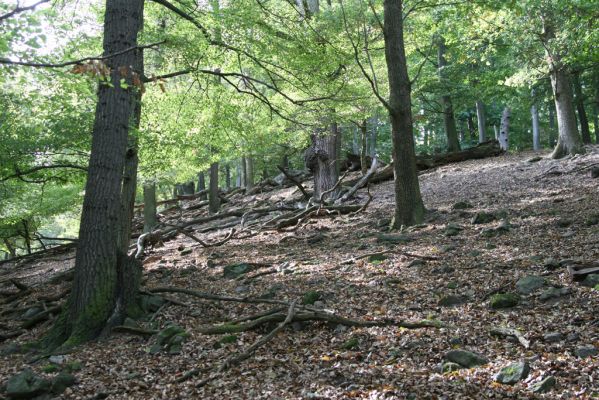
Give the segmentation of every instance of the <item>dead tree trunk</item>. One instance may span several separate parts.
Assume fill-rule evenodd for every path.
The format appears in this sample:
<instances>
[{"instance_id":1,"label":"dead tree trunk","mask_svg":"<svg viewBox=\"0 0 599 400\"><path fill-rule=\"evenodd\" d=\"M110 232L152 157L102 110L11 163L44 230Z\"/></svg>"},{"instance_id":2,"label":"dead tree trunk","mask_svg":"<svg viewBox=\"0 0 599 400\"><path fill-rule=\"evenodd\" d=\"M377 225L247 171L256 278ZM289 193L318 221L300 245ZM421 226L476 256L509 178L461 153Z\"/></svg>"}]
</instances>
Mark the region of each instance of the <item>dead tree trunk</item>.
<instances>
[{"instance_id":1,"label":"dead tree trunk","mask_svg":"<svg viewBox=\"0 0 599 400\"><path fill-rule=\"evenodd\" d=\"M305 154L305 161L306 167L314 174L314 199L320 199L320 194L333 188L338 178L336 163L336 136L332 133L317 132L311 135L312 144ZM335 190L328 193L328 198L336 198L339 190Z\"/></svg>"}]
</instances>

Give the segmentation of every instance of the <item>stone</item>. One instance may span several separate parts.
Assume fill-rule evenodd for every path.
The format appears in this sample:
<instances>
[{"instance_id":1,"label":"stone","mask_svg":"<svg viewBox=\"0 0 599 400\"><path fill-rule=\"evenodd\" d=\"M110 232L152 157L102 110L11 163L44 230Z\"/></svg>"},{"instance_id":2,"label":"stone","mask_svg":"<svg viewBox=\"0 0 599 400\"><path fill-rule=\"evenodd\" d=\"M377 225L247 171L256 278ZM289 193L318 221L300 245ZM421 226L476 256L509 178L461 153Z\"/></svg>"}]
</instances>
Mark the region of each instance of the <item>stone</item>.
<instances>
[{"instance_id":1,"label":"stone","mask_svg":"<svg viewBox=\"0 0 599 400\"><path fill-rule=\"evenodd\" d=\"M241 285L239 286L238 286L234 289L236 293L240 294L247 293L250 291L250 287L246 285Z\"/></svg>"},{"instance_id":2,"label":"stone","mask_svg":"<svg viewBox=\"0 0 599 400\"><path fill-rule=\"evenodd\" d=\"M568 287L560 288L552 287L542 292L539 298L542 301L547 301L553 299L557 299L570 293L571 291Z\"/></svg>"},{"instance_id":3,"label":"stone","mask_svg":"<svg viewBox=\"0 0 599 400\"><path fill-rule=\"evenodd\" d=\"M48 358L48 361L53 364L60 365L64 364L66 360L66 356L62 355L53 355Z\"/></svg>"},{"instance_id":4,"label":"stone","mask_svg":"<svg viewBox=\"0 0 599 400\"><path fill-rule=\"evenodd\" d=\"M381 243L394 244L399 244L411 242L413 239L410 237L406 235L400 235L402 234L397 235L391 234L381 234L377 235L377 242Z\"/></svg>"},{"instance_id":5,"label":"stone","mask_svg":"<svg viewBox=\"0 0 599 400\"><path fill-rule=\"evenodd\" d=\"M495 381L504 384L512 385L526 378L530 372L530 367L528 362L524 362L520 361L522 362L513 363L501 369L495 378Z\"/></svg>"},{"instance_id":6,"label":"stone","mask_svg":"<svg viewBox=\"0 0 599 400\"><path fill-rule=\"evenodd\" d=\"M490 304L491 308L496 309L510 308L515 306L519 304L520 299L519 295L512 293L500 293L492 296L490 300Z\"/></svg>"},{"instance_id":7,"label":"stone","mask_svg":"<svg viewBox=\"0 0 599 400\"><path fill-rule=\"evenodd\" d=\"M460 201L453 204L452 207L453 210L460 210L473 208L473 205L470 203L466 201Z\"/></svg>"},{"instance_id":8,"label":"stone","mask_svg":"<svg viewBox=\"0 0 599 400\"><path fill-rule=\"evenodd\" d=\"M585 278L581 283L581 285L588 287L594 287L599 284L599 274L590 274L585 277Z\"/></svg>"},{"instance_id":9,"label":"stone","mask_svg":"<svg viewBox=\"0 0 599 400\"><path fill-rule=\"evenodd\" d=\"M444 362L441 366L441 372L444 374L454 372L463 368L462 366L456 363L452 362Z\"/></svg>"},{"instance_id":10,"label":"stone","mask_svg":"<svg viewBox=\"0 0 599 400\"><path fill-rule=\"evenodd\" d=\"M438 302L438 305L444 307L448 307L462 304L466 302L467 300L464 296L452 295L442 297Z\"/></svg>"},{"instance_id":11,"label":"stone","mask_svg":"<svg viewBox=\"0 0 599 400\"><path fill-rule=\"evenodd\" d=\"M26 310L26 312L22 315L22 319L29 319L33 317L43 311L44 311L43 308L35 306Z\"/></svg>"},{"instance_id":12,"label":"stone","mask_svg":"<svg viewBox=\"0 0 599 400\"><path fill-rule=\"evenodd\" d=\"M48 380L39 376L35 375L31 369L26 369L21 372L9 378L6 384L6 394L9 398L20 399L29 399L43 394L49 392L53 384Z\"/></svg>"},{"instance_id":13,"label":"stone","mask_svg":"<svg viewBox=\"0 0 599 400\"><path fill-rule=\"evenodd\" d=\"M570 342L575 342L579 340L580 338L580 334L576 332L572 332L567 335L566 340Z\"/></svg>"},{"instance_id":14,"label":"stone","mask_svg":"<svg viewBox=\"0 0 599 400\"><path fill-rule=\"evenodd\" d=\"M518 292L525 295L531 294L533 292L544 286L545 282L545 278L532 275L523 277L516 282L516 287Z\"/></svg>"},{"instance_id":15,"label":"stone","mask_svg":"<svg viewBox=\"0 0 599 400\"><path fill-rule=\"evenodd\" d=\"M140 305L142 309L145 313L153 313L159 310L160 308L167 301L163 297L155 295L140 295Z\"/></svg>"},{"instance_id":16,"label":"stone","mask_svg":"<svg viewBox=\"0 0 599 400\"><path fill-rule=\"evenodd\" d=\"M563 340L564 339L564 335L562 333L558 332L551 332L543 335L543 339L545 342L552 343L558 342Z\"/></svg>"},{"instance_id":17,"label":"stone","mask_svg":"<svg viewBox=\"0 0 599 400\"><path fill-rule=\"evenodd\" d=\"M321 294L317 291L312 290L305 292L302 299L302 304L307 305L312 305L318 300L321 298Z\"/></svg>"},{"instance_id":18,"label":"stone","mask_svg":"<svg viewBox=\"0 0 599 400\"><path fill-rule=\"evenodd\" d=\"M57 376L52 379L52 383L51 392L57 395L62 393L69 387L75 385L77 381L75 376L66 372L60 372Z\"/></svg>"},{"instance_id":19,"label":"stone","mask_svg":"<svg viewBox=\"0 0 599 400\"><path fill-rule=\"evenodd\" d=\"M590 357L595 356L599 353L598 349L593 345L583 345L585 346L580 346L575 349L574 354L581 359Z\"/></svg>"},{"instance_id":20,"label":"stone","mask_svg":"<svg viewBox=\"0 0 599 400\"><path fill-rule=\"evenodd\" d=\"M438 250L442 253L447 253L455 250L458 248L454 245L444 245Z\"/></svg>"},{"instance_id":21,"label":"stone","mask_svg":"<svg viewBox=\"0 0 599 400\"><path fill-rule=\"evenodd\" d=\"M473 224L484 224L489 223L494 221L498 218L495 214L483 211L479 211L481 212L476 213L472 219L471 222Z\"/></svg>"},{"instance_id":22,"label":"stone","mask_svg":"<svg viewBox=\"0 0 599 400\"><path fill-rule=\"evenodd\" d=\"M251 272L252 268L250 264L244 263L239 263L235 264L231 264L223 267L223 274L224 278L230 279L234 279L246 273Z\"/></svg>"},{"instance_id":23,"label":"stone","mask_svg":"<svg viewBox=\"0 0 599 400\"><path fill-rule=\"evenodd\" d=\"M562 228L566 228L572 225L574 221L568 218L561 218L556 221L556 226Z\"/></svg>"},{"instance_id":24,"label":"stone","mask_svg":"<svg viewBox=\"0 0 599 400\"><path fill-rule=\"evenodd\" d=\"M599 178L599 167L593 167L590 172L591 178L594 179Z\"/></svg>"},{"instance_id":25,"label":"stone","mask_svg":"<svg viewBox=\"0 0 599 400\"><path fill-rule=\"evenodd\" d=\"M463 229L462 227L456 224L450 223L445 227L444 231L444 235L448 237L457 236Z\"/></svg>"},{"instance_id":26,"label":"stone","mask_svg":"<svg viewBox=\"0 0 599 400\"><path fill-rule=\"evenodd\" d=\"M530 388L532 392L540 394L549 392L550 390L556 386L557 382L556 378L553 376L549 376L538 382L531 385Z\"/></svg>"},{"instance_id":27,"label":"stone","mask_svg":"<svg viewBox=\"0 0 599 400\"><path fill-rule=\"evenodd\" d=\"M465 350L461 349L452 350L447 353L445 358L449 361L460 365L466 368L471 368L487 364L489 360L483 356L479 354Z\"/></svg>"}]
</instances>

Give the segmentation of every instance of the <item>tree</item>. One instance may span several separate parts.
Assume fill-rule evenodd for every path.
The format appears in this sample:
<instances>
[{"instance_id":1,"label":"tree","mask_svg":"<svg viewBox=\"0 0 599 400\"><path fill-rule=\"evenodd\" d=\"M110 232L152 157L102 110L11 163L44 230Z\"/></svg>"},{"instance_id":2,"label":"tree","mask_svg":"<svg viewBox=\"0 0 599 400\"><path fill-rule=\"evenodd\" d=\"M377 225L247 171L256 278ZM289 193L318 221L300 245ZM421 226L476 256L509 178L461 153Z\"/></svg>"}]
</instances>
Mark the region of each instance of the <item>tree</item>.
<instances>
[{"instance_id":1,"label":"tree","mask_svg":"<svg viewBox=\"0 0 599 400\"><path fill-rule=\"evenodd\" d=\"M72 290L67 305L46 338L45 343L49 348L73 346L97 336L110 327L122 322L137 293L138 280L134 278L137 274L138 265L122 253L119 241L122 215L121 200L122 181L126 155L128 136L134 116L138 88L134 85L135 72L130 66L139 65L138 35L143 23L143 0L107 0L104 24L104 55L109 57L105 61L110 70L105 82L99 85L92 139L91 152L75 265L75 275Z\"/></svg>"},{"instance_id":2,"label":"tree","mask_svg":"<svg viewBox=\"0 0 599 400\"><path fill-rule=\"evenodd\" d=\"M445 56L447 48L443 36L439 35L437 38L438 56L438 72L440 81L444 87L443 89L445 93L441 96L444 127L447 138L447 148L448 152L460 151L460 145L456 125L451 95L447 91L446 79L444 70L447 66L447 62Z\"/></svg>"}]
</instances>

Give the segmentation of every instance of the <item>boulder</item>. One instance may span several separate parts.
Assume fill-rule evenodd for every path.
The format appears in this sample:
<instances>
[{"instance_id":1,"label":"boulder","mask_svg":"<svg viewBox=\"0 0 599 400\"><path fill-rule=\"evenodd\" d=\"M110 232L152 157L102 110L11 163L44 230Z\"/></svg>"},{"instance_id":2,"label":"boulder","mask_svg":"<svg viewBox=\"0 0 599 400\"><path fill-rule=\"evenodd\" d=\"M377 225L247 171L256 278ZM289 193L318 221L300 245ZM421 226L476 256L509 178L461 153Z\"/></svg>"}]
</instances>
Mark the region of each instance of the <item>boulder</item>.
<instances>
[{"instance_id":1,"label":"boulder","mask_svg":"<svg viewBox=\"0 0 599 400\"><path fill-rule=\"evenodd\" d=\"M495 378L495 381L503 384L507 384L512 385L526 378L530 371L530 365L526 362L516 362L518 363L513 363L501 369Z\"/></svg>"},{"instance_id":2,"label":"boulder","mask_svg":"<svg viewBox=\"0 0 599 400\"><path fill-rule=\"evenodd\" d=\"M46 379L36 375L30 369L26 369L19 373L9 378L6 384L6 395L12 399L29 399L49 392L52 386L52 382Z\"/></svg>"},{"instance_id":3,"label":"boulder","mask_svg":"<svg viewBox=\"0 0 599 400\"><path fill-rule=\"evenodd\" d=\"M449 361L459 365L466 368L471 368L487 364L489 360L483 356L479 354L465 350L461 349L452 350L447 353L445 358Z\"/></svg>"},{"instance_id":4,"label":"boulder","mask_svg":"<svg viewBox=\"0 0 599 400\"><path fill-rule=\"evenodd\" d=\"M522 278L517 281L516 286L518 292L522 294L526 295L530 294L540 288L545 284L545 278L533 275L529 275Z\"/></svg>"},{"instance_id":5,"label":"boulder","mask_svg":"<svg viewBox=\"0 0 599 400\"><path fill-rule=\"evenodd\" d=\"M598 349L593 345L583 345L585 346L580 346L576 348L574 352L577 357L582 359L590 357L595 356L599 353Z\"/></svg>"},{"instance_id":6,"label":"boulder","mask_svg":"<svg viewBox=\"0 0 599 400\"><path fill-rule=\"evenodd\" d=\"M518 305L520 300L520 296L514 293L500 293L492 296L490 300L490 304L491 308L496 309L510 308Z\"/></svg>"},{"instance_id":7,"label":"boulder","mask_svg":"<svg viewBox=\"0 0 599 400\"><path fill-rule=\"evenodd\" d=\"M550 390L556 386L557 382L556 378L553 376L549 376L538 382L531 385L530 388L532 392L540 394L549 392Z\"/></svg>"},{"instance_id":8,"label":"boulder","mask_svg":"<svg viewBox=\"0 0 599 400\"><path fill-rule=\"evenodd\" d=\"M57 395L63 393L68 387L73 386L76 382L76 377L71 374L64 372L62 372L52 379L52 385L51 389L52 393Z\"/></svg>"},{"instance_id":9,"label":"boulder","mask_svg":"<svg viewBox=\"0 0 599 400\"><path fill-rule=\"evenodd\" d=\"M541 293L540 297L539 297L541 301L547 301L553 299L557 299L570 293L571 291L570 289L566 287L562 288L551 287Z\"/></svg>"},{"instance_id":10,"label":"boulder","mask_svg":"<svg viewBox=\"0 0 599 400\"><path fill-rule=\"evenodd\" d=\"M484 224L489 223L494 221L498 218L495 214L483 211L479 211L481 212L476 213L472 219L471 222L473 224Z\"/></svg>"}]
</instances>

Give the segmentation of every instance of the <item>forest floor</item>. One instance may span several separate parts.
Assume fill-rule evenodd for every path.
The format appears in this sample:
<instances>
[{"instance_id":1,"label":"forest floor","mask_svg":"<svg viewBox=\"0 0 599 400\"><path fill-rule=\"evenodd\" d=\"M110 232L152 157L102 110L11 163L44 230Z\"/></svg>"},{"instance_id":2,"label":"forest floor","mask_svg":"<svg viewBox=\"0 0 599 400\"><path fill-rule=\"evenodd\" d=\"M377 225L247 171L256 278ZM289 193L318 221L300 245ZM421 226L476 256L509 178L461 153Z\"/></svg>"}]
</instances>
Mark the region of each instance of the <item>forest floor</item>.
<instances>
[{"instance_id":1,"label":"forest floor","mask_svg":"<svg viewBox=\"0 0 599 400\"><path fill-rule=\"evenodd\" d=\"M403 232L385 232L393 210L393 183L387 182L370 187L374 199L365 211L351 215L314 218L293 232L267 231L246 239L232 239L220 247L204 248L183 234L145 253L143 287L173 286L238 297L265 297L300 302L308 291L318 292L316 306L353 319L435 320L443 324L441 328L351 327L321 322L292 323L242 363L218 374L214 380L199 388L195 384L216 371L221 362L232 354L242 352L275 326L232 335L202 335L197 327L224 322L269 309L268 305L200 300L179 293L166 296L181 303L163 305L143 327L161 328L173 322L190 333L179 354L149 353L153 339L125 333L114 333L108 340L86 344L65 355L69 365L78 360L82 368L74 373L79 382L65 391L62 398L159 399L406 399L599 398L599 356L579 357L581 349L599 349L599 291L572 281L565 266L573 262L591 263L599 259L599 179L591 179L588 166L599 162L599 148L593 147L587 155L556 161L547 158L531 163L532 152L447 165L421 175L422 194L428 211L426 224ZM73 266L73 252L24 263L0 265L0 290L15 289L8 280L13 277L33 288L31 294L8 306L0 304L0 332L14 329L23 321L14 310L26 310L41 297L60 294L70 282L48 283L50 277ZM40 338L52 322L47 321L3 343L0 361L0 383L25 368L50 377L48 359L31 364L29 355L12 351L20 344ZM531 275L544 278L542 287L521 296L517 306L497 310L489 306L493 293L517 292L516 281ZM443 374L439 368L449 350L467 349L488 358L487 364ZM530 376L512 386L495 382L497 371L511 363L524 360L530 364ZM237 263L262 263L266 265L238 280L223 277L223 267ZM494 328L516 328L531 345L490 334ZM237 199L249 205L269 196L290 197L294 187ZM533 394L532 386L549 375L556 377L557 385L546 394ZM473 225L472 219L483 210L498 216L498 220ZM347 264L343 261L380 250L394 250L383 257L364 258ZM197 235L208 241L221 238L229 231L224 229ZM193 368L207 369L198 375L179 384L176 380ZM457 202L468 202L473 208L454 209ZM452 306L442 305L448 298L460 303ZM272 267L271 274L256 275Z\"/></svg>"}]
</instances>

